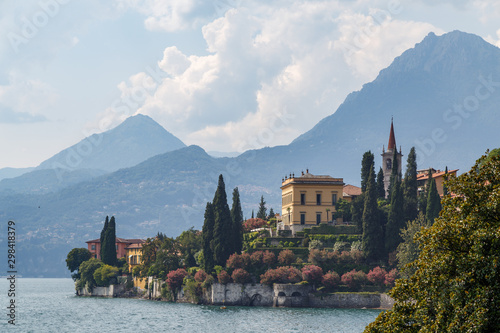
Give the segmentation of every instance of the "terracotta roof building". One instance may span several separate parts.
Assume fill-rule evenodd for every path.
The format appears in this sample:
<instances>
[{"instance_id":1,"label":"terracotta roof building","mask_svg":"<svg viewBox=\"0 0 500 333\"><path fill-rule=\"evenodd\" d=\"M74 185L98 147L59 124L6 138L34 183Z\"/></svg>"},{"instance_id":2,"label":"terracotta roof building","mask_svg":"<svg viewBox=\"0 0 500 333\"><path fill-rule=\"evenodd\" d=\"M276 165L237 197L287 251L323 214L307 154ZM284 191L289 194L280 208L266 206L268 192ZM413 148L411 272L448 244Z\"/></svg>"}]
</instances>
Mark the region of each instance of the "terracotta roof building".
<instances>
[{"instance_id":1,"label":"terracotta roof building","mask_svg":"<svg viewBox=\"0 0 500 333\"><path fill-rule=\"evenodd\" d=\"M437 190L440 196L443 196L443 188L444 182L446 177L455 177L457 172L460 169L449 170L447 176L445 171L438 170L431 168L429 169L417 170L417 182L418 190L419 194L424 191L428 183L429 179L429 170L431 171L432 177L435 181Z\"/></svg>"},{"instance_id":2,"label":"terracotta roof building","mask_svg":"<svg viewBox=\"0 0 500 333\"><path fill-rule=\"evenodd\" d=\"M127 239L116 237L116 244L117 258L121 258L126 256L126 248L132 244L141 244L146 241L142 239ZM94 258L100 259L100 250L101 248L100 239L96 239L94 240L90 240L86 242L88 245L88 249L92 254Z\"/></svg>"}]
</instances>

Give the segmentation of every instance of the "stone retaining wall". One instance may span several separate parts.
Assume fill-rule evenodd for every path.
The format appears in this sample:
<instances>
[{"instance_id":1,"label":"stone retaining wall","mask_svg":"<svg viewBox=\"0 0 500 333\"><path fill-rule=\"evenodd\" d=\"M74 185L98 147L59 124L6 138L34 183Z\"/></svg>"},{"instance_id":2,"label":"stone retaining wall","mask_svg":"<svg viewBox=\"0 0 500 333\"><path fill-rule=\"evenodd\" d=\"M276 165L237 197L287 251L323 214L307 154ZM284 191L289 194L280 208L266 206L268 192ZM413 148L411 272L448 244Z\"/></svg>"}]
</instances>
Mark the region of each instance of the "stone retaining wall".
<instances>
[{"instance_id":1,"label":"stone retaining wall","mask_svg":"<svg viewBox=\"0 0 500 333\"><path fill-rule=\"evenodd\" d=\"M108 287L94 287L92 291L88 292L86 288L81 289L77 291L77 295L80 296L106 297L116 297L121 295L125 290L125 285L121 284L119 285L111 285Z\"/></svg>"}]
</instances>

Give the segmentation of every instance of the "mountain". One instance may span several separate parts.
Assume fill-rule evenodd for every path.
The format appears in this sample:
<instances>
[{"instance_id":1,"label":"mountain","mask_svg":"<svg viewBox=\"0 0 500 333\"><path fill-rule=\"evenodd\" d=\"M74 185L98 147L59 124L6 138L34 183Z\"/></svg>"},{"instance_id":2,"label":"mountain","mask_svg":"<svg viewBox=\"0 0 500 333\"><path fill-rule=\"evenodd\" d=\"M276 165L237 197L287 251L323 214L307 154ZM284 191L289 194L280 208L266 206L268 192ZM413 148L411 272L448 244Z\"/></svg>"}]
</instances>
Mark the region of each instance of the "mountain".
<instances>
[{"instance_id":1,"label":"mountain","mask_svg":"<svg viewBox=\"0 0 500 333\"><path fill-rule=\"evenodd\" d=\"M103 133L93 135L62 151L40 164L36 169L67 169L71 170L82 169L93 169L111 172L119 169L133 166L153 156L185 147L184 143L170 133L148 116L139 114L128 118L116 128Z\"/></svg>"},{"instance_id":2,"label":"mountain","mask_svg":"<svg viewBox=\"0 0 500 333\"><path fill-rule=\"evenodd\" d=\"M0 169L0 180L8 178L12 178L16 177L21 176L21 175L31 171L35 168L31 167L23 168L15 168L8 167Z\"/></svg>"},{"instance_id":3,"label":"mountain","mask_svg":"<svg viewBox=\"0 0 500 333\"><path fill-rule=\"evenodd\" d=\"M0 219L21 221L18 232L19 250L25 261L22 274L26 276L69 276L63 259L71 248L85 246L85 241L98 237L106 215L115 215L118 237L132 238L152 236L161 231L173 237L189 227L201 228L206 201L212 201L219 173L224 175L228 199L234 186L239 188L244 216L249 217L252 209L257 209L260 198L263 194L268 206L279 212L281 204L280 179L291 172L298 174L307 167L312 174L328 174L334 177L343 177L345 183L359 184L362 154L369 149L379 155L388 141L391 117L394 117L396 141L406 155L412 146L417 146L418 168L458 168L466 172L486 149L498 147L500 122L497 107L500 103L500 50L474 35L456 31L440 36L429 34L424 40L402 54L373 81L364 85L361 90L350 94L335 113L321 120L315 127L297 138L289 145L247 151L237 157L214 158L195 145L154 156L134 166L122 169L48 193L0 193ZM380 166L381 158L376 158L376 168Z\"/></svg>"}]
</instances>

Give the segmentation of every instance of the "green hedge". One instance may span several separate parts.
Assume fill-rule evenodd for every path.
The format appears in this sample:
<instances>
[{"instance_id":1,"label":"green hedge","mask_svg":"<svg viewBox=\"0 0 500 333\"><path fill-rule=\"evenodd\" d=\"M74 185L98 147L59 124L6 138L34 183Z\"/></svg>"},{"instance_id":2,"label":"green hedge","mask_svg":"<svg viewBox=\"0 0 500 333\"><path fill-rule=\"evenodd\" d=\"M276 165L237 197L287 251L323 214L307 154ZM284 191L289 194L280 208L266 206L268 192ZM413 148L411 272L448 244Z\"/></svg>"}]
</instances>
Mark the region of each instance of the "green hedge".
<instances>
[{"instance_id":1,"label":"green hedge","mask_svg":"<svg viewBox=\"0 0 500 333\"><path fill-rule=\"evenodd\" d=\"M301 232L297 232L296 235L299 236L299 233L303 238L303 236L313 234L330 234L328 235L335 234L358 234L356 226L350 225L334 225L320 224L320 225L305 229Z\"/></svg>"},{"instance_id":2,"label":"green hedge","mask_svg":"<svg viewBox=\"0 0 500 333\"><path fill-rule=\"evenodd\" d=\"M334 244L336 242L346 242L351 243L355 241L361 241L362 237L362 235L341 234L337 235L330 235L316 234L313 234L309 235L310 240L319 240L324 243L330 243Z\"/></svg>"},{"instance_id":3,"label":"green hedge","mask_svg":"<svg viewBox=\"0 0 500 333\"><path fill-rule=\"evenodd\" d=\"M269 248L261 248L249 249L248 252L250 254L256 251L269 251L275 253L276 257L278 257L279 253L284 250L291 250L296 256L302 258L300 259L306 260L308 259L309 251L310 250L306 247L298 247L280 248L273 247Z\"/></svg>"}]
</instances>

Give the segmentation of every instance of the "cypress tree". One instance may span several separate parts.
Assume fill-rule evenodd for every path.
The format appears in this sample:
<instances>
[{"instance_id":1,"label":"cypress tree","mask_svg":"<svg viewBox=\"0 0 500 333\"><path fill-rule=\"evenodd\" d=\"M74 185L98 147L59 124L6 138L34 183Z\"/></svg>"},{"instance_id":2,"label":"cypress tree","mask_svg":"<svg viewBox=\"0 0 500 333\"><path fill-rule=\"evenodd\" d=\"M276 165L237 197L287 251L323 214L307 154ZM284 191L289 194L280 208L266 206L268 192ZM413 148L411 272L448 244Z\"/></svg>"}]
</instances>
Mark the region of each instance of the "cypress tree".
<instances>
[{"instance_id":1,"label":"cypress tree","mask_svg":"<svg viewBox=\"0 0 500 333\"><path fill-rule=\"evenodd\" d=\"M269 214L268 217L269 220L273 218L275 218L275 213L273 209L274 208L270 208Z\"/></svg>"},{"instance_id":2,"label":"cypress tree","mask_svg":"<svg viewBox=\"0 0 500 333\"><path fill-rule=\"evenodd\" d=\"M384 245L384 234L379 211L378 211L376 187L374 167L372 163L364 198L364 207L362 219L363 232L362 237L362 244L368 260L371 261L381 259L383 255Z\"/></svg>"},{"instance_id":3,"label":"cypress tree","mask_svg":"<svg viewBox=\"0 0 500 333\"><path fill-rule=\"evenodd\" d=\"M105 241L105 234L107 229L108 229L109 218L110 217L106 216L104 226L101 232L100 237L100 253L99 253L101 260L103 257L103 252Z\"/></svg>"},{"instance_id":4,"label":"cypress tree","mask_svg":"<svg viewBox=\"0 0 500 333\"><path fill-rule=\"evenodd\" d=\"M117 262L116 243L116 225L114 216L112 216L109 221L108 227L105 233L104 238L104 245L103 256L101 259L103 263L112 266L116 266Z\"/></svg>"},{"instance_id":5,"label":"cypress tree","mask_svg":"<svg viewBox=\"0 0 500 333\"><path fill-rule=\"evenodd\" d=\"M265 220L267 219L267 217L266 213L267 209L265 205L266 203L263 196L261 196L260 204L259 205L259 209L257 213L257 218L259 218Z\"/></svg>"},{"instance_id":6,"label":"cypress tree","mask_svg":"<svg viewBox=\"0 0 500 333\"><path fill-rule=\"evenodd\" d=\"M405 221L412 221L417 218L418 210L418 202L417 171L416 156L415 147L412 147L408 155L405 176L403 184L403 190L404 218Z\"/></svg>"},{"instance_id":7,"label":"cypress tree","mask_svg":"<svg viewBox=\"0 0 500 333\"><path fill-rule=\"evenodd\" d=\"M446 184L446 183L448 180L448 169L446 165L445 169L444 180L445 182L443 184L443 196L447 196L449 194L448 191Z\"/></svg>"},{"instance_id":8,"label":"cypress tree","mask_svg":"<svg viewBox=\"0 0 500 333\"><path fill-rule=\"evenodd\" d=\"M213 243L213 235L215 220L213 206L209 201L206 206L204 218L204 223L202 229L203 254L204 258L203 267L206 272L210 274L213 270L214 266Z\"/></svg>"},{"instance_id":9,"label":"cypress tree","mask_svg":"<svg viewBox=\"0 0 500 333\"><path fill-rule=\"evenodd\" d=\"M230 210L227 201L227 197L225 189L225 186L222 174L219 177L218 185L213 202L213 210L215 219L213 237L213 242L214 264L216 265L225 266L226 262L230 255L234 252L231 231L232 233L232 223Z\"/></svg>"},{"instance_id":10,"label":"cypress tree","mask_svg":"<svg viewBox=\"0 0 500 333\"><path fill-rule=\"evenodd\" d=\"M431 224L433 223L435 218L439 217L439 213L441 210L441 201L436 187L435 180L434 180L431 175L429 182L430 182L429 187L427 199L426 216L427 222L428 220Z\"/></svg>"},{"instance_id":11,"label":"cypress tree","mask_svg":"<svg viewBox=\"0 0 500 333\"><path fill-rule=\"evenodd\" d=\"M362 192L363 194L366 190L368 181L371 171L371 169L374 164L374 156L372 152L368 151L363 154L362 160L361 177L361 186Z\"/></svg>"},{"instance_id":12,"label":"cypress tree","mask_svg":"<svg viewBox=\"0 0 500 333\"><path fill-rule=\"evenodd\" d=\"M362 223L362 219L364 207L364 194L361 194L352 201L351 208L351 218L357 229L357 233L362 233L363 228Z\"/></svg>"},{"instance_id":13,"label":"cypress tree","mask_svg":"<svg viewBox=\"0 0 500 333\"><path fill-rule=\"evenodd\" d=\"M377 175L377 180L376 184L377 190L377 194L378 198L385 198L384 176L384 173L382 168L380 167L379 171Z\"/></svg>"},{"instance_id":14,"label":"cypress tree","mask_svg":"<svg viewBox=\"0 0 500 333\"><path fill-rule=\"evenodd\" d=\"M242 225L243 221L243 215L241 205L239 191L237 186L233 191L232 206L231 210L232 226L232 230L233 248L234 252L240 254L242 249L243 239L243 229Z\"/></svg>"},{"instance_id":15,"label":"cypress tree","mask_svg":"<svg viewBox=\"0 0 500 333\"><path fill-rule=\"evenodd\" d=\"M254 219L254 210L252 210L251 218Z\"/></svg>"},{"instance_id":16,"label":"cypress tree","mask_svg":"<svg viewBox=\"0 0 500 333\"><path fill-rule=\"evenodd\" d=\"M403 195L402 190L401 181L396 178L396 180L392 189L390 210L388 216L388 221L386 226L385 239L385 247L388 254L396 250L398 245L403 241L400 235L401 229L405 228L405 223L403 205Z\"/></svg>"},{"instance_id":17,"label":"cypress tree","mask_svg":"<svg viewBox=\"0 0 500 333\"><path fill-rule=\"evenodd\" d=\"M389 201L392 201L391 196L393 192L392 190L393 184L395 184L396 180L401 180L401 175L399 171L399 165L397 149L396 146L394 149L392 161L392 166L390 180L388 191L388 197Z\"/></svg>"}]
</instances>

